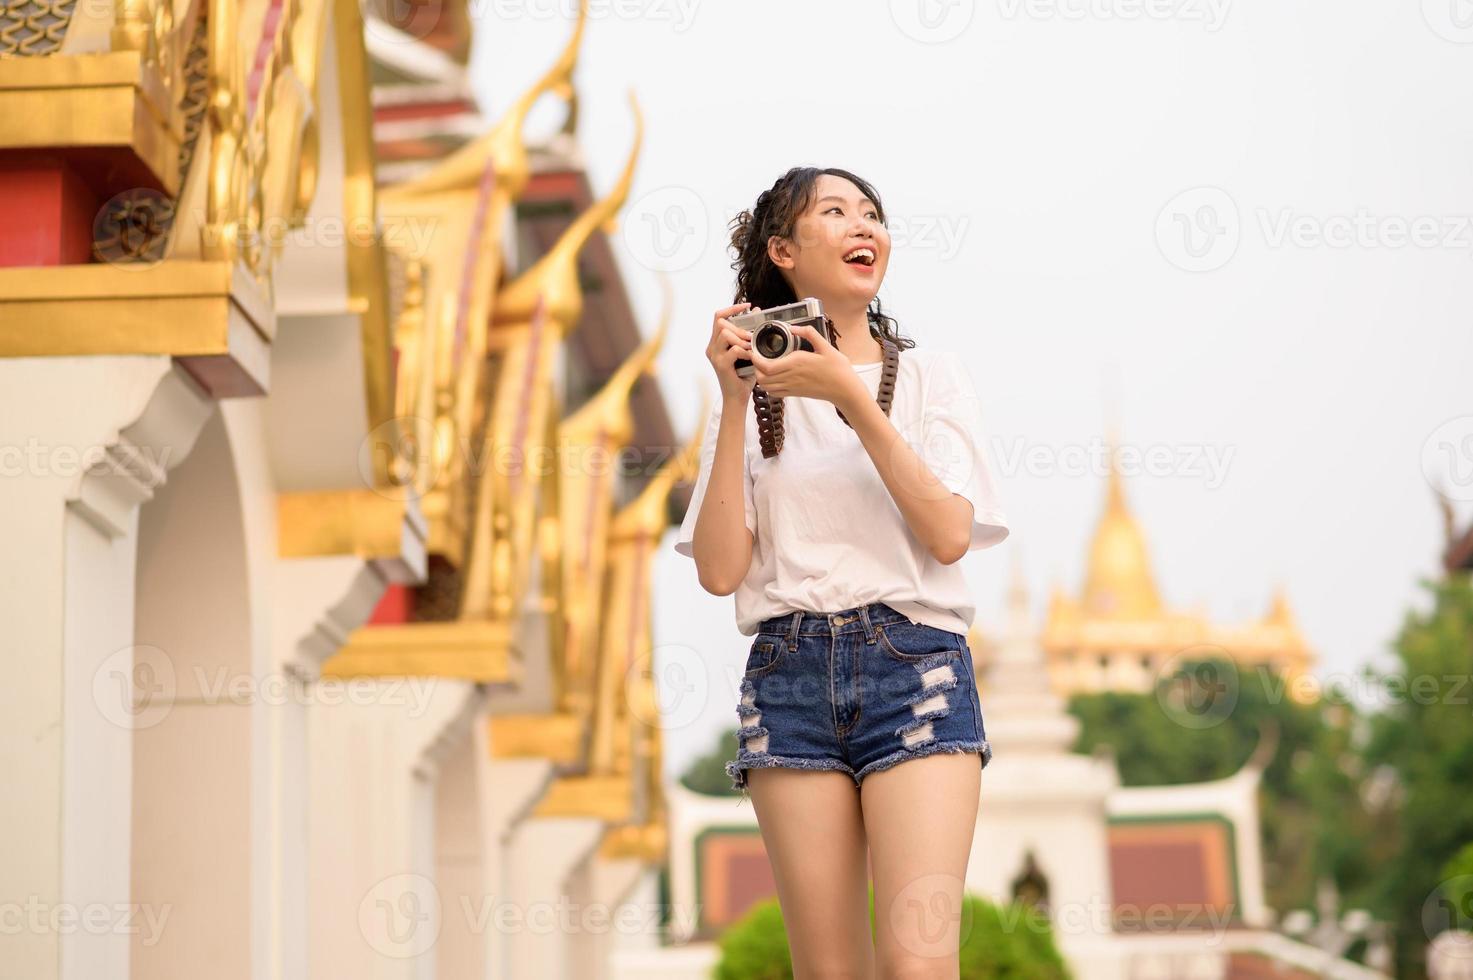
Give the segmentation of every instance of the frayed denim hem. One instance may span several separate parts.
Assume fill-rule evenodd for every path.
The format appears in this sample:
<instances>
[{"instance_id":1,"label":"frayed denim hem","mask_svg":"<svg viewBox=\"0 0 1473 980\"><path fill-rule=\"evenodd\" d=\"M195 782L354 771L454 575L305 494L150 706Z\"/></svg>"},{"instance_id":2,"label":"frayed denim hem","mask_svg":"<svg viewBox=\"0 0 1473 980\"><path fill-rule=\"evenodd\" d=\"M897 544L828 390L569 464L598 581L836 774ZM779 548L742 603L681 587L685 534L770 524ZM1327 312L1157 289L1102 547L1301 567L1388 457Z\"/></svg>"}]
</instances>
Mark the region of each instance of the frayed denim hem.
<instances>
[{"instance_id":1,"label":"frayed denim hem","mask_svg":"<svg viewBox=\"0 0 1473 980\"><path fill-rule=\"evenodd\" d=\"M887 769L907 760L919 758L938 753L978 753L982 755L981 768L985 769L994 754L988 740L951 740L938 742L923 742L912 748L902 748L863 767L856 775L856 779L862 782L863 778L870 773Z\"/></svg>"},{"instance_id":2,"label":"frayed denim hem","mask_svg":"<svg viewBox=\"0 0 1473 980\"><path fill-rule=\"evenodd\" d=\"M755 768L791 768L815 771L840 771L850 775L858 787L858 778L850 766L839 760L824 758L808 758L775 756L763 753L757 754L743 754L736 759L725 764L725 771L732 780L732 789L741 791L743 800L747 798L747 780L745 770Z\"/></svg>"}]
</instances>

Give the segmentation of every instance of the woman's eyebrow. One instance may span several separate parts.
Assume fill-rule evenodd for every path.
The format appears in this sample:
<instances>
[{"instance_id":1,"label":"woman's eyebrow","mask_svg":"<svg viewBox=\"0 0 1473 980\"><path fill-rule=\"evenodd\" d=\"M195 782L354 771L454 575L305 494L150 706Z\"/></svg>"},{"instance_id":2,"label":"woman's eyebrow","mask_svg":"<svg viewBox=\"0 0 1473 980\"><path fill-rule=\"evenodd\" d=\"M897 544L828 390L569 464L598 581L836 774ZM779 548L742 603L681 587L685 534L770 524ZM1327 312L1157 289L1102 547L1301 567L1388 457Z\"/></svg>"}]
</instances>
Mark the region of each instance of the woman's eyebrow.
<instances>
[{"instance_id":1,"label":"woman's eyebrow","mask_svg":"<svg viewBox=\"0 0 1473 980\"><path fill-rule=\"evenodd\" d=\"M846 203L844 198L834 195L827 195L820 198L818 203L830 200L838 201L841 203ZM867 203L874 207L874 202L867 198L860 198L860 204Z\"/></svg>"}]
</instances>

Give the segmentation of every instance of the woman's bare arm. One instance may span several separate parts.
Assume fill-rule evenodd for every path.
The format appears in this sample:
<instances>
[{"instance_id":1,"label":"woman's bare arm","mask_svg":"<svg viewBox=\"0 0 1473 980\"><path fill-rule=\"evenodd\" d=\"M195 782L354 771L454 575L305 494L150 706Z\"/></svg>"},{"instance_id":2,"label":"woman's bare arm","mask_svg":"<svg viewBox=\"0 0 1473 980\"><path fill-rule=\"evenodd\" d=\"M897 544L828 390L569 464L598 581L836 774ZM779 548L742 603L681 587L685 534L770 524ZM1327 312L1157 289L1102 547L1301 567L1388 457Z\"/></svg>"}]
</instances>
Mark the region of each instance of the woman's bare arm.
<instances>
[{"instance_id":1,"label":"woman's bare arm","mask_svg":"<svg viewBox=\"0 0 1473 980\"><path fill-rule=\"evenodd\" d=\"M724 399L722 408L712 469L692 537L692 548L700 585L715 596L732 594L746 575L751 563L754 539L745 522L744 455L746 395L738 399Z\"/></svg>"},{"instance_id":2,"label":"woman's bare arm","mask_svg":"<svg viewBox=\"0 0 1473 980\"><path fill-rule=\"evenodd\" d=\"M745 522L745 432L746 412L755 378L737 376L734 361L751 356L751 333L734 325L728 318L751 307L751 303L742 303L716 311L706 354L716 374L721 392L721 413L712 467L692 537L692 550L701 586L714 595L731 595L745 577L751 563L754 539Z\"/></svg>"}]
</instances>

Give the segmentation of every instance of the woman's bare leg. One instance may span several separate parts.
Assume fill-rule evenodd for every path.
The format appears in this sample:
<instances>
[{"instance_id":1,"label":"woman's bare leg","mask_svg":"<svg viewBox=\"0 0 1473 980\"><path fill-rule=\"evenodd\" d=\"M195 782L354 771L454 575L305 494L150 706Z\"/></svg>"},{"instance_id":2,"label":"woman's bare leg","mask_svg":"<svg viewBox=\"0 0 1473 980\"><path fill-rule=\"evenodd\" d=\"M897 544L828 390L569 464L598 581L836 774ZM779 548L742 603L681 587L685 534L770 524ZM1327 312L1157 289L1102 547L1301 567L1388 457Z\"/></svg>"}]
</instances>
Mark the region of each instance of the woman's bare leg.
<instances>
[{"instance_id":1,"label":"woman's bare leg","mask_svg":"<svg viewBox=\"0 0 1473 980\"><path fill-rule=\"evenodd\" d=\"M874 952L869 924L866 837L854 780L848 773L774 767L747 770L748 789L773 869L796 980L873 980Z\"/></svg>"},{"instance_id":2,"label":"woman's bare leg","mask_svg":"<svg viewBox=\"0 0 1473 980\"><path fill-rule=\"evenodd\" d=\"M981 767L976 753L939 753L903 762L865 776L861 789L863 814L875 880L876 944L880 978L956 978L958 974L963 885L978 812Z\"/></svg>"}]
</instances>

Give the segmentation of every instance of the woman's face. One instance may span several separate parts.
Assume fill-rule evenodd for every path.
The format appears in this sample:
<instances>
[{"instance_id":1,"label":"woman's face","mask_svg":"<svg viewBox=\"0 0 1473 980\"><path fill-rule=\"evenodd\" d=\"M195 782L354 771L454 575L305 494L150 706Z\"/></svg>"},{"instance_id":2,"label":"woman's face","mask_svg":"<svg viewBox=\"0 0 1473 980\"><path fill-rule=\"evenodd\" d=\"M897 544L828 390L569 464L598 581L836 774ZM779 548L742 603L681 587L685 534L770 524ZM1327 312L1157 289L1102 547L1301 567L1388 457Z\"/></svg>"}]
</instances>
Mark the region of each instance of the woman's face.
<instances>
[{"instance_id":1,"label":"woman's face","mask_svg":"<svg viewBox=\"0 0 1473 980\"><path fill-rule=\"evenodd\" d=\"M888 230L881 224L877 208L852 181L830 174L819 174L811 204L797 220L792 239L774 239L769 242L769 257L786 273L797 297L814 296L836 309L866 309L877 293L887 266L891 242Z\"/></svg>"}]
</instances>

